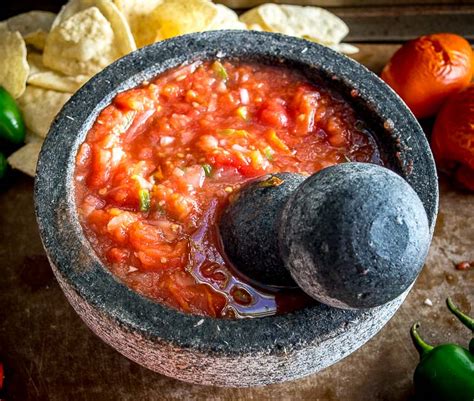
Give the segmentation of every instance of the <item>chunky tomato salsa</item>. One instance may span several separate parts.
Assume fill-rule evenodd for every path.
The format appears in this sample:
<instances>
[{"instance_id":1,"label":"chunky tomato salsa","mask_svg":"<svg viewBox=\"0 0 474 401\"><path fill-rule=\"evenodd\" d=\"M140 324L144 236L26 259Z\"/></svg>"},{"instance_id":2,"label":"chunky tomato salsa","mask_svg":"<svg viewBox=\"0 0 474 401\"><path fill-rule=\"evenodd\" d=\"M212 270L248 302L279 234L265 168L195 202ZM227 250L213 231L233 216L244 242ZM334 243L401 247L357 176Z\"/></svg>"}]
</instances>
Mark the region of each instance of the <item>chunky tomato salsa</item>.
<instances>
[{"instance_id":1,"label":"chunky tomato salsa","mask_svg":"<svg viewBox=\"0 0 474 401\"><path fill-rule=\"evenodd\" d=\"M372 136L351 107L344 99L324 86L312 83L300 73L280 66L224 61L196 62L170 70L137 88L118 94L110 105L101 112L77 153L75 178L78 211L84 231L97 254L115 275L134 290L157 301L185 312L218 317L255 317L290 311L304 306L311 302L301 291L274 291L260 289L240 277L226 258L220 243L216 222L230 195L246 182L269 172L297 172L309 175L325 167L351 160L382 164L379 150Z\"/></svg>"}]
</instances>

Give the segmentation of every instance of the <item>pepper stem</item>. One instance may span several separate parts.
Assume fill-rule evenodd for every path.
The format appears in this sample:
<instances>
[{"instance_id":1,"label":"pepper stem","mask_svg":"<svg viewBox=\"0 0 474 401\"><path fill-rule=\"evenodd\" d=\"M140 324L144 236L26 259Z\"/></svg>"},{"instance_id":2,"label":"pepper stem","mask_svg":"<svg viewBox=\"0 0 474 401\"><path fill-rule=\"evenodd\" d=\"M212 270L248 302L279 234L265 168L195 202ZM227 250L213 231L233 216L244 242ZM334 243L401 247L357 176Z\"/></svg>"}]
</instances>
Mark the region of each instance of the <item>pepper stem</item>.
<instances>
[{"instance_id":1,"label":"pepper stem","mask_svg":"<svg viewBox=\"0 0 474 401\"><path fill-rule=\"evenodd\" d=\"M453 302L449 296L446 301L448 309L469 329L474 332L474 319L461 312Z\"/></svg>"},{"instance_id":2,"label":"pepper stem","mask_svg":"<svg viewBox=\"0 0 474 401\"><path fill-rule=\"evenodd\" d=\"M418 328L420 327L420 322L416 322L412 327L410 332L413 343L419 354L421 358L433 349L434 347L426 343L421 337L418 332Z\"/></svg>"}]
</instances>

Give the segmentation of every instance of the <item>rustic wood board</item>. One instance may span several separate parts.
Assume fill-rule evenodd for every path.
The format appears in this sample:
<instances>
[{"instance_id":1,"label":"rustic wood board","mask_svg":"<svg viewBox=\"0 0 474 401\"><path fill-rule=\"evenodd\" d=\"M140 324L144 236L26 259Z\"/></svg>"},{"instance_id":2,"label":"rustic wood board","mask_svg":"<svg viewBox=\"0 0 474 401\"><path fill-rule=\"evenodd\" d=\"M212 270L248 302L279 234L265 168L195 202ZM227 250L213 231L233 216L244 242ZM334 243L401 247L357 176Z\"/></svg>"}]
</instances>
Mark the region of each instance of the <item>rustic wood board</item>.
<instances>
[{"instance_id":1,"label":"rustic wood board","mask_svg":"<svg viewBox=\"0 0 474 401\"><path fill-rule=\"evenodd\" d=\"M421 321L423 334L430 343L451 342L466 344L471 335L446 310L443 299L450 294L465 312L472 313L474 304L474 271L456 271L453 264L465 260L474 260L474 196L457 191L446 182L442 183L440 212L433 242L426 265L414 288L399 311L380 333L359 350L344 360L318 374L297 381L265 387L246 389L227 389L190 385L153 373L126 359L93 335L68 304L53 276L39 238L34 216L32 179L17 173L7 187L0 190L0 265L3 273L0 283L0 358L6 365L6 400L11 401L46 400L50 401L187 400L205 400L218 401L245 400L396 401L409 401L412 394L412 374L418 359L409 337L409 327L416 319ZM356 58L377 72L397 47L393 45L363 45ZM428 297L433 303L433 307L423 304Z\"/></svg>"}]
</instances>

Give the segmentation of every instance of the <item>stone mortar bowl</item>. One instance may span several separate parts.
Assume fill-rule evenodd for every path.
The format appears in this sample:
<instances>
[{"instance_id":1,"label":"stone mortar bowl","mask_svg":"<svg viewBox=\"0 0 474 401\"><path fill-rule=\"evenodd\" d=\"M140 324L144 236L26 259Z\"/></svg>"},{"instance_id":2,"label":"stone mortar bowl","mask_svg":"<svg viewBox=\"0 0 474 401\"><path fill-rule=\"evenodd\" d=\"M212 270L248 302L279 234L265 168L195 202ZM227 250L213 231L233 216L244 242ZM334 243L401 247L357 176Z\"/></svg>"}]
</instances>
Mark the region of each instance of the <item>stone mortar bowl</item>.
<instances>
[{"instance_id":1,"label":"stone mortar bowl","mask_svg":"<svg viewBox=\"0 0 474 401\"><path fill-rule=\"evenodd\" d=\"M400 98L375 75L356 62L329 49L310 42L277 34L246 31L216 31L182 36L141 49L117 61L93 78L71 98L56 118L41 151L35 185L36 212L42 241L56 276L68 300L83 320L99 337L130 359L154 371L188 382L210 385L240 387L263 385L295 379L317 372L353 352L379 331L401 305L408 291L389 303L371 310L345 311L318 304L290 314L253 319L225 320L185 314L161 305L134 292L116 279L97 257L84 235L77 216L74 185L75 156L89 129L99 113L120 92L134 87L171 68L197 60L223 58L285 65L301 70L312 80L325 83L341 93L370 125L392 168L410 183L423 202L433 231L438 205L438 188L435 167L428 143L418 123Z\"/></svg>"}]
</instances>

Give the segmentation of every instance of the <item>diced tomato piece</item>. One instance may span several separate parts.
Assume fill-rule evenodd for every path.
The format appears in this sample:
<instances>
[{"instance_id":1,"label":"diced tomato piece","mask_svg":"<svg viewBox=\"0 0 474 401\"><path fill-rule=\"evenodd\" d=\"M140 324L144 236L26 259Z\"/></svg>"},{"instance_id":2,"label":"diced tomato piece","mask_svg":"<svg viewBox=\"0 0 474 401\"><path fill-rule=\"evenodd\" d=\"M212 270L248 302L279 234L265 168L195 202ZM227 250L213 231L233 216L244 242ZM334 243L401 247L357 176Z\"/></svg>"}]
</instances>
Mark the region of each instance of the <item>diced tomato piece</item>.
<instances>
[{"instance_id":1,"label":"diced tomato piece","mask_svg":"<svg viewBox=\"0 0 474 401\"><path fill-rule=\"evenodd\" d=\"M263 173L262 168L256 168L252 166L250 156L247 161L247 159L241 155L238 155L238 153L215 153L209 156L210 163L217 167L215 168L226 167L232 167L236 168L239 172L245 176L250 177L256 176Z\"/></svg>"},{"instance_id":2,"label":"diced tomato piece","mask_svg":"<svg viewBox=\"0 0 474 401\"><path fill-rule=\"evenodd\" d=\"M106 211L102 210L93 210L89 215L87 219L87 223L90 228L99 233L103 235L108 234L107 229L107 225L111 217Z\"/></svg>"},{"instance_id":3,"label":"diced tomato piece","mask_svg":"<svg viewBox=\"0 0 474 401\"><path fill-rule=\"evenodd\" d=\"M92 154L91 173L88 180L88 184L93 188L98 188L104 186L110 177L111 173L111 160L112 154L110 150L101 149L100 147L94 146L92 149Z\"/></svg>"},{"instance_id":4,"label":"diced tomato piece","mask_svg":"<svg viewBox=\"0 0 474 401\"><path fill-rule=\"evenodd\" d=\"M160 228L151 225L143 222L138 222L132 226L130 232L129 240L131 244L134 248L139 250L146 249L150 248L161 243L165 241L164 237Z\"/></svg>"},{"instance_id":5,"label":"diced tomato piece","mask_svg":"<svg viewBox=\"0 0 474 401\"><path fill-rule=\"evenodd\" d=\"M123 211L116 209L118 213L112 217L109 221L107 225L107 230L112 237L119 243L125 243L128 239L128 230L130 226L138 220L138 216L130 212ZM114 214L111 209L108 214Z\"/></svg>"},{"instance_id":6,"label":"diced tomato piece","mask_svg":"<svg viewBox=\"0 0 474 401\"><path fill-rule=\"evenodd\" d=\"M161 284L161 288L173 302L183 310L189 312L202 312L207 315L213 317L219 316L226 303L225 297L212 292L208 286L203 284L196 284L192 277L182 272L176 271L164 276Z\"/></svg>"},{"instance_id":7,"label":"diced tomato piece","mask_svg":"<svg viewBox=\"0 0 474 401\"><path fill-rule=\"evenodd\" d=\"M313 131L314 127L316 111L320 94L307 85L299 87L293 99L293 105L295 112L296 121L295 133L298 135L305 135Z\"/></svg>"},{"instance_id":8,"label":"diced tomato piece","mask_svg":"<svg viewBox=\"0 0 474 401\"><path fill-rule=\"evenodd\" d=\"M147 247L143 245L136 247L137 251L137 255L141 263L143 269L150 271L157 271L165 269L174 269L182 267L186 260L187 254L187 241L180 241L172 244L168 244L163 242L153 244L153 246Z\"/></svg>"},{"instance_id":9,"label":"diced tomato piece","mask_svg":"<svg viewBox=\"0 0 474 401\"><path fill-rule=\"evenodd\" d=\"M259 114L260 119L263 123L267 124L272 127L277 128L285 128L288 124L288 117L284 102L280 99L273 99L265 102L261 107Z\"/></svg>"},{"instance_id":10,"label":"diced tomato piece","mask_svg":"<svg viewBox=\"0 0 474 401\"><path fill-rule=\"evenodd\" d=\"M132 110L139 111L143 110L147 108L153 107L153 102L145 95L144 91L140 88L136 88L117 94L114 100L114 104L118 107L123 110Z\"/></svg>"},{"instance_id":11,"label":"diced tomato piece","mask_svg":"<svg viewBox=\"0 0 474 401\"><path fill-rule=\"evenodd\" d=\"M129 256L129 252L128 250L114 247L107 251L107 259L112 263L125 263L127 260Z\"/></svg>"},{"instance_id":12,"label":"diced tomato piece","mask_svg":"<svg viewBox=\"0 0 474 401\"><path fill-rule=\"evenodd\" d=\"M328 140L331 145L338 147L344 146L347 142L346 133L346 128L339 119L335 117L331 117L328 121L327 124Z\"/></svg>"}]
</instances>

